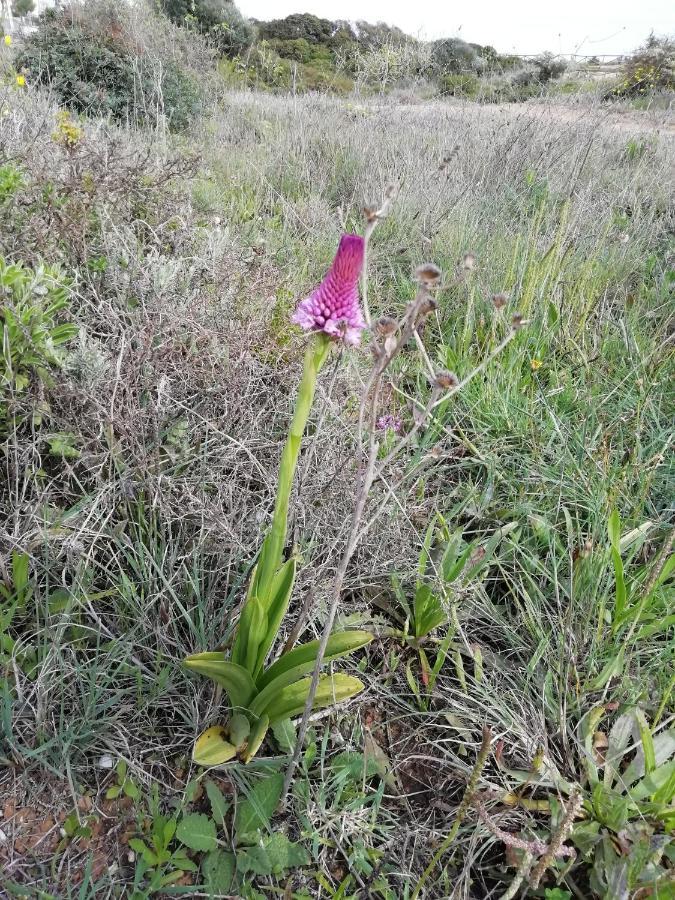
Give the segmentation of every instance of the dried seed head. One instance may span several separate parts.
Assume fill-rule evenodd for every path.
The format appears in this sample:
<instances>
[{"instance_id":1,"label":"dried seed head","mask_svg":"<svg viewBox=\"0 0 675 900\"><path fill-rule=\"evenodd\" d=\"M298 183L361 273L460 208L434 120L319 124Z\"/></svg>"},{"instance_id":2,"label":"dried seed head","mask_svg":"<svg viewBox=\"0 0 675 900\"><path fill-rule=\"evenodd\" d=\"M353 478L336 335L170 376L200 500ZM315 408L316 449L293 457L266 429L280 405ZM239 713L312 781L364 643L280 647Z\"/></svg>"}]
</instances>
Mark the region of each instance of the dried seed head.
<instances>
[{"instance_id":1,"label":"dried seed head","mask_svg":"<svg viewBox=\"0 0 675 900\"><path fill-rule=\"evenodd\" d=\"M367 223L373 223L377 221L378 217L377 210L371 207L363 207L363 213Z\"/></svg>"},{"instance_id":2,"label":"dried seed head","mask_svg":"<svg viewBox=\"0 0 675 900\"><path fill-rule=\"evenodd\" d=\"M503 293L497 293L492 296L492 303L495 310L500 311L507 305L508 299L507 294Z\"/></svg>"},{"instance_id":3,"label":"dried seed head","mask_svg":"<svg viewBox=\"0 0 675 900\"><path fill-rule=\"evenodd\" d=\"M415 275L418 281L426 287L429 288L436 286L440 281L442 274L441 270L435 265L431 263L427 263L418 267L415 271Z\"/></svg>"},{"instance_id":4,"label":"dried seed head","mask_svg":"<svg viewBox=\"0 0 675 900\"><path fill-rule=\"evenodd\" d=\"M523 315L520 313L516 313L512 316L511 323L512 327L514 331L518 331L524 326L525 322Z\"/></svg>"},{"instance_id":5,"label":"dried seed head","mask_svg":"<svg viewBox=\"0 0 675 900\"><path fill-rule=\"evenodd\" d=\"M436 374L435 381L436 386L444 390L449 390L455 388L459 385L459 379L455 373L448 371L443 371Z\"/></svg>"},{"instance_id":6,"label":"dried seed head","mask_svg":"<svg viewBox=\"0 0 675 900\"><path fill-rule=\"evenodd\" d=\"M474 254L469 252L464 254L462 260L462 268L467 271L470 271L474 269L476 264L476 258Z\"/></svg>"},{"instance_id":7,"label":"dried seed head","mask_svg":"<svg viewBox=\"0 0 675 900\"><path fill-rule=\"evenodd\" d=\"M384 316L377 320L375 327L379 336L387 336L393 334L397 329L397 324L396 320L388 316Z\"/></svg>"},{"instance_id":8,"label":"dried seed head","mask_svg":"<svg viewBox=\"0 0 675 900\"><path fill-rule=\"evenodd\" d=\"M419 308L419 315L423 317L428 315L433 312L438 308L438 304L436 300L432 297L430 295L426 295L422 301Z\"/></svg>"}]
</instances>

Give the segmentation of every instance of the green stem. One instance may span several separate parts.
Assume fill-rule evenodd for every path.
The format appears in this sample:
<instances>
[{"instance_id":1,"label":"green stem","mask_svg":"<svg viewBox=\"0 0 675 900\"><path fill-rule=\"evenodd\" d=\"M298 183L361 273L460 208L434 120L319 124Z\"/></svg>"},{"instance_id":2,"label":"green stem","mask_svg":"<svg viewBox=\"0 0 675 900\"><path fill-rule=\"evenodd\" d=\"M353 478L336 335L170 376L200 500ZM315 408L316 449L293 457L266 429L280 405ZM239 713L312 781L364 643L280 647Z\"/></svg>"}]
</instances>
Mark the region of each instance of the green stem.
<instances>
[{"instance_id":1,"label":"green stem","mask_svg":"<svg viewBox=\"0 0 675 900\"><path fill-rule=\"evenodd\" d=\"M260 568L256 580L256 594L262 601L266 599L274 575L279 568L287 532L288 507L301 443L313 402L318 374L326 359L331 345L327 335L318 334L308 347L305 356L303 373L298 392L294 414L281 458L274 515L270 532L266 538L260 562Z\"/></svg>"}]
</instances>

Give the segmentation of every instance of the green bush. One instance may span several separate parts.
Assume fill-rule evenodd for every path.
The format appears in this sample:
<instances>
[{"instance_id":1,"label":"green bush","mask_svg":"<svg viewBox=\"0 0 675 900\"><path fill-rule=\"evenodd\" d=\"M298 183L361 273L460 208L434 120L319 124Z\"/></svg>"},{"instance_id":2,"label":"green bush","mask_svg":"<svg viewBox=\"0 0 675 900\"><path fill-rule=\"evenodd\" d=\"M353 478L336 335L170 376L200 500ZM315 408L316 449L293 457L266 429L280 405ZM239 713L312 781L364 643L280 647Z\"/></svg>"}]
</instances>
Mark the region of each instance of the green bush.
<instances>
[{"instance_id":1,"label":"green bush","mask_svg":"<svg viewBox=\"0 0 675 900\"><path fill-rule=\"evenodd\" d=\"M254 42L254 30L251 24L240 12L232 0L158 0L159 9L175 24L194 28L209 38L221 54L231 58L239 55Z\"/></svg>"},{"instance_id":2,"label":"green bush","mask_svg":"<svg viewBox=\"0 0 675 900\"><path fill-rule=\"evenodd\" d=\"M29 72L31 82L43 84L54 90L63 104L79 112L91 115L110 115L114 120L156 125L159 114L164 113L174 131L185 129L200 111L200 96L197 84L189 74L170 60L162 60L161 65L139 49L127 33L125 20L108 0L86 7L79 7L51 12L43 17L36 32L28 37L16 61L17 69Z\"/></svg>"},{"instance_id":3,"label":"green bush","mask_svg":"<svg viewBox=\"0 0 675 900\"><path fill-rule=\"evenodd\" d=\"M33 270L18 263L8 263L0 256L0 295L3 301L0 307L0 325L2 329L2 358L0 362L0 397L19 396L25 393L33 379L49 384L49 369L62 364L62 346L76 335L77 326L59 321L67 302L67 285L58 270L43 267ZM17 421L14 413L9 413L8 402L0 402L0 434L7 431L8 423Z\"/></svg>"},{"instance_id":4,"label":"green bush","mask_svg":"<svg viewBox=\"0 0 675 900\"><path fill-rule=\"evenodd\" d=\"M480 81L477 76L470 74L446 74L440 80L441 91L445 94L461 97L472 98L477 97L480 92Z\"/></svg>"}]
</instances>

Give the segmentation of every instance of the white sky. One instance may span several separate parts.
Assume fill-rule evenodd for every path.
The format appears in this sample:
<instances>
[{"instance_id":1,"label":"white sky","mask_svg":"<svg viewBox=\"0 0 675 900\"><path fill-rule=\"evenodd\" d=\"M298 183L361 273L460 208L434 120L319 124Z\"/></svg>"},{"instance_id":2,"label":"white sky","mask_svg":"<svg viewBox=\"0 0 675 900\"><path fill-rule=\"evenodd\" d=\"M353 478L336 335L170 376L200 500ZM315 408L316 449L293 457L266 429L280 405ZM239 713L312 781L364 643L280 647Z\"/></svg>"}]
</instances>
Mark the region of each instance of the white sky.
<instances>
[{"instance_id":1,"label":"white sky","mask_svg":"<svg viewBox=\"0 0 675 900\"><path fill-rule=\"evenodd\" d=\"M547 49L557 53L618 54L630 51L643 42L652 29L658 34L672 34L675 30L675 0L566 0L562 4L549 0L469 0L463 3L450 0L237 0L237 5L245 15L260 19L281 18L292 13L307 12L330 19L381 21L396 25L411 34L427 38L458 36L468 41L492 45L499 51L533 54Z\"/></svg>"}]
</instances>

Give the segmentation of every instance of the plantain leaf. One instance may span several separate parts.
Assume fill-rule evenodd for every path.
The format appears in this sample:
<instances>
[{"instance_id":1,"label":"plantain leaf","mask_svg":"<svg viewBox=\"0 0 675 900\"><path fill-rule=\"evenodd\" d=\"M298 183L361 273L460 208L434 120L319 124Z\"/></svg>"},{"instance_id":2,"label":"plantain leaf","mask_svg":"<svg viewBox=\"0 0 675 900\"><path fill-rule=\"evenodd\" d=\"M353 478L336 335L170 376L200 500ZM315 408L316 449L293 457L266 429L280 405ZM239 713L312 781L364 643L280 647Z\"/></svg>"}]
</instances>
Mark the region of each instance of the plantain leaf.
<instances>
[{"instance_id":1,"label":"plantain leaf","mask_svg":"<svg viewBox=\"0 0 675 900\"><path fill-rule=\"evenodd\" d=\"M213 726L201 734L195 743L193 754L194 761L201 766L210 767L224 764L236 756L237 748L226 739L226 730L220 726Z\"/></svg>"},{"instance_id":2,"label":"plantain leaf","mask_svg":"<svg viewBox=\"0 0 675 900\"><path fill-rule=\"evenodd\" d=\"M630 797L634 800L641 800L652 799L665 805L670 805L675 797L675 759L655 768L652 772L641 779L630 791Z\"/></svg>"},{"instance_id":3,"label":"plantain leaf","mask_svg":"<svg viewBox=\"0 0 675 900\"><path fill-rule=\"evenodd\" d=\"M272 581L270 591L270 601L267 611L267 618L266 633L258 648L257 661L253 674L254 680L258 677L263 667L266 658L277 636L283 618L287 610L293 590L296 575L297 565L296 557L292 557L277 571Z\"/></svg>"},{"instance_id":4,"label":"plantain leaf","mask_svg":"<svg viewBox=\"0 0 675 900\"><path fill-rule=\"evenodd\" d=\"M218 825L224 826L225 816L230 806L229 800L226 800L217 784L209 778L204 779L204 786L211 806L212 816Z\"/></svg>"},{"instance_id":5,"label":"plantain leaf","mask_svg":"<svg viewBox=\"0 0 675 900\"><path fill-rule=\"evenodd\" d=\"M284 654L271 666L264 671L256 682L259 692L286 672L309 664L310 668L304 671L312 671L320 642L316 640L303 644ZM324 660L327 662L355 651L368 644L373 638L372 633L361 630L352 630L333 633L328 640Z\"/></svg>"},{"instance_id":6,"label":"plantain leaf","mask_svg":"<svg viewBox=\"0 0 675 900\"><path fill-rule=\"evenodd\" d=\"M246 748L242 755L242 761L246 764L255 756L264 739L269 727L269 719L267 715L261 715L253 726L251 730Z\"/></svg>"},{"instance_id":7,"label":"plantain leaf","mask_svg":"<svg viewBox=\"0 0 675 900\"><path fill-rule=\"evenodd\" d=\"M234 828L238 844L245 843L259 843L259 830L269 827L270 821L279 801L283 787L284 776L280 773L276 773L257 780L246 797L236 806L234 821Z\"/></svg>"},{"instance_id":8,"label":"plantain leaf","mask_svg":"<svg viewBox=\"0 0 675 900\"><path fill-rule=\"evenodd\" d=\"M183 662L186 667L210 678L223 687L229 697L231 705L235 708L246 708L252 698L256 693L256 688L249 672L241 666L224 658L222 652L206 652L187 657Z\"/></svg>"},{"instance_id":9,"label":"plantain leaf","mask_svg":"<svg viewBox=\"0 0 675 900\"><path fill-rule=\"evenodd\" d=\"M209 817L202 813L191 813L181 819L177 827L176 836L184 845L193 850L202 851L214 851L217 846L216 827L214 822Z\"/></svg>"},{"instance_id":10,"label":"plantain leaf","mask_svg":"<svg viewBox=\"0 0 675 900\"><path fill-rule=\"evenodd\" d=\"M259 714L266 713L272 724L282 719L290 718L303 712L311 684L311 678L305 678L285 687L270 697L265 709L259 710ZM348 699L363 690L364 685L356 678L343 674L338 674L331 676L325 676L320 679L312 709L320 709Z\"/></svg>"}]
</instances>

